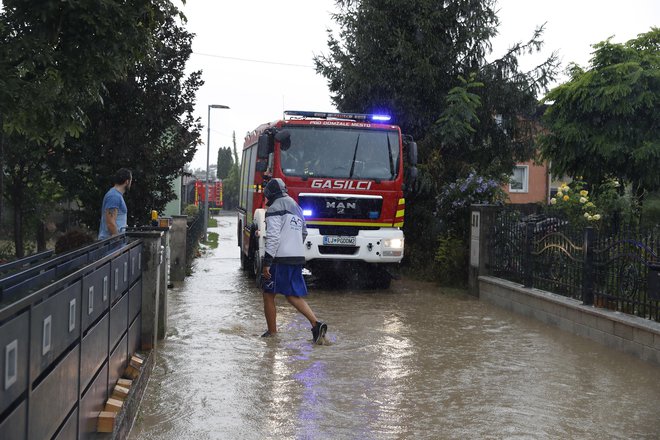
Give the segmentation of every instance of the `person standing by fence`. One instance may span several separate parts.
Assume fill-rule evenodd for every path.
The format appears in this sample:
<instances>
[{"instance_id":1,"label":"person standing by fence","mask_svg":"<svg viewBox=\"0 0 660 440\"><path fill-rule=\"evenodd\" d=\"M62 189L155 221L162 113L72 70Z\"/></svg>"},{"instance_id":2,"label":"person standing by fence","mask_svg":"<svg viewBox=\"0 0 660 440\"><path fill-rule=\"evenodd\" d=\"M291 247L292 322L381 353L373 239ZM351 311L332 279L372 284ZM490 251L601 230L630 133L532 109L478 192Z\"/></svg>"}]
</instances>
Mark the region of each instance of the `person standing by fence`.
<instances>
[{"instance_id":1,"label":"person standing by fence","mask_svg":"<svg viewBox=\"0 0 660 440\"><path fill-rule=\"evenodd\" d=\"M114 174L112 182L114 186L107 191L103 199L98 239L102 240L118 234L125 231L127 224L127 207L123 197L126 192L131 188L132 180L132 174L130 170L125 168L121 168Z\"/></svg>"}]
</instances>

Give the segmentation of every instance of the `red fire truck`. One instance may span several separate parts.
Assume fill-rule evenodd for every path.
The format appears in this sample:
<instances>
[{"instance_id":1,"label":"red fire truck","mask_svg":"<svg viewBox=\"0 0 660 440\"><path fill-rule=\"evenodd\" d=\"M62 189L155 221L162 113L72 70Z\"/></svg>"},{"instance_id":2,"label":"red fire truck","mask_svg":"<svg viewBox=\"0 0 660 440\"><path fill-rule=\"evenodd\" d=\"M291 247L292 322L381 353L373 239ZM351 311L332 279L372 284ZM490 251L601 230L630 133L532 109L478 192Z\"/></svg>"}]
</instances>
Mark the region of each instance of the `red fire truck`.
<instances>
[{"instance_id":1,"label":"red fire truck","mask_svg":"<svg viewBox=\"0 0 660 440\"><path fill-rule=\"evenodd\" d=\"M209 205L210 208L222 208L223 204L222 191L222 180L208 183ZM206 199L206 182L199 180L195 182L195 190L194 199L197 206L203 205Z\"/></svg>"},{"instance_id":2,"label":"red fire truck","mask_svg":"<svg viewBox=\"0 0 660 440\"><path fill-rule=\"evenodd\" d=\"M416 176L417 146L410 136L402 136L399 126L389 124L389 116L357 114L286 111L282 120L262 125L246 136L243 150L238 217L238 244L241 249L241 268L252 271L259 282L265 235L265 201L261 190L270 177L282 178L290 194L301 207L307 223L308 235L305 241L307 267L315 277L349 280L357 277L375 287L388 287L391 279L403 257L404 247L403 225L405 204L404 193ZM408 182L404 182L404 159L408 162L406 173Z\"/></svg>"}]
</instances>

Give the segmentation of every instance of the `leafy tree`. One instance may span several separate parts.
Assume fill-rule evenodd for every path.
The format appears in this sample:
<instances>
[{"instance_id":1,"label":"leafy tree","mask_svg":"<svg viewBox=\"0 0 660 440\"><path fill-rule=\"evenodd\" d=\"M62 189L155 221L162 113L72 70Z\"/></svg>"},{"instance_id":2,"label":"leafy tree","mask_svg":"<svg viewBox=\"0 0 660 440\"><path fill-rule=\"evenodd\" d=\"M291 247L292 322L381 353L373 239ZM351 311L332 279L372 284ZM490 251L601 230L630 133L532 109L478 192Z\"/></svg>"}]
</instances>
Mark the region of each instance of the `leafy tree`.
<instances>
[{"instance_id":1,"label":"leafy tree","mask_svg":"<svg viewBox=\"0 0 660 440\"><path fill-rule=\"evenodd\" d=\"M193 116L195 93L202 84L201 71L185 76L185 64L192 52L191 45L193 36L182 27L180 11L169 2L159 2L158 25L152 33L148 56L130 68L126 79L108 84L103 103L92 106L88 109L90 123L87 131L78 139L67 142L65 153L51 162L52 168L58 170L57 177L83 206L82 221L93 229L98 226L103 195L111 185L109 179L120 166L132 169L134 180L130 192L125 196L129 212L129 225L142 225L148 223L150 210L162 211L167 203L176 197L171 187L171 181L183 172L184 165L192 160L199 143L200 123Z\"/></svg>"},{"instance_id":2,"label":"leafy tree","mask_svg":"<svg viewBox=\"0 0 660 440\"><path fill-rule=\"evenodd\" d=\"M542 153L552 163L553 173L557 175L581 176L584 180L597 184L614 177L623 183L631 183L635 195L641 199L646 192L660 189L660 111L660 28L653 29L623 44L614 43L609 39L594 45L595 52L586 70L576 65L570 66L570 80L550 91L544 100L549 106L543 117L550 131L541 137Z\"/></svg>"},{"instance_id":3,"label":"leafy tree","mask_svg":"<svg viewBox=\"0 0 660 440\"><path fill-rule=\"evenodd\" d=\"M434 250L428 239L450 229L442 212L433 215L437 196L445 185L467 176L472 170L487 178L510 174L516 161L529 159L534 151L532 125L537 105L536 96L556 74L558 62L554 54L529 72L520 71L518 57L541 48L543 27L538 28L529 41L516 43L501 57L492 61L485 59L491 50L490 40L496 35L498 23L494 0L414 0L403 2L392 0L336 0L339 11L334 17L340 27L338 39L328 30L329 54L315 57L316 70L327 78L333 101L340 111L389 111L405 133L410 134L420 141L420 174L416 193L408 197L406 209L406 260L411 266L426 269L431 273Z\"/></svg>"},{"instance_id":4,"label":"leafy tree","mask_svg":"<svg viewBox=\"0 0 660 440\"><path fill-rule=\"evenodd\" d=\"M218 179L225 179L228 175L230 170L233 165L232 151L230 147L222 147L218 149L217 164L217 172L216 174Z\"/></svg>"},{"instance_id":5,"label":"leafy tree","mask_svg":"<svg viewBox=\"0 0 660 440\"><path fill-rule=\"evenodd\" d=\"M106 83L125 76L126 69L142 56L154 25L154 6L151 0L107 0L103 2L44 0L35 3L18 0L5 0L0 16L0 117L2 137L0 144L0 166L3 176L0 193L14 205L14 238L17 258L23 256L23 215L30 212L30 205L40 212L45 210L36 204L37 200L23 197L34 190L47 187L49 172L43 166L43 158L57 153L62 146L67 135L78 136L89 122L83 109L92 103L99 102Z\"/></svg>"},{"instance_id":6,"label":"leafy tree","mask_svg":"<svg viewBox=\"0 0 660 440\"><path fill-rule=\"evenodd\" d=\"M227 178L223 180L223 205L224 209L229 210L234 209L238 207L239 191L240 172L236 142L235 131L233 134L233 161L230 169Z\"/></svg>"}]
</instances>

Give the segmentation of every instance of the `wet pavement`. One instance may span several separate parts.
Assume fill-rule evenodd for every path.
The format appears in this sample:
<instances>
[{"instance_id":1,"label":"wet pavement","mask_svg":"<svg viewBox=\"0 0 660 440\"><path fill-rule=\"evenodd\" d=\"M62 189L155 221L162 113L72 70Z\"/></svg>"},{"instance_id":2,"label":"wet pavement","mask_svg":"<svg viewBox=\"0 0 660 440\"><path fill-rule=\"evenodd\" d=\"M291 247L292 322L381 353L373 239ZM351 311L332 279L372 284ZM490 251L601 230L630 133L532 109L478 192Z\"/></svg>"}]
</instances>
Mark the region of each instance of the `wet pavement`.
<instances>
[{"instance_id":1,"label":"wet pavement","mask_svg":"<svg viewBox=\"0 0 660 440\"><path fill-rule=\"evenodd\" d=\"M660 367L478 301L460 291L444 290L432 284L405 280L394 281L388 291L310 288L309 303L319 318L329 323L327 345L312 345L310 326L283 298L278 298L278 337L259 338L265 328L260 291L239 267L235 216L218 216L219 247L195 261L194 274L169 292L169 334L155 352L156 362L130 439L611 439L660 439Z\"/></svg>"}]
</instances>

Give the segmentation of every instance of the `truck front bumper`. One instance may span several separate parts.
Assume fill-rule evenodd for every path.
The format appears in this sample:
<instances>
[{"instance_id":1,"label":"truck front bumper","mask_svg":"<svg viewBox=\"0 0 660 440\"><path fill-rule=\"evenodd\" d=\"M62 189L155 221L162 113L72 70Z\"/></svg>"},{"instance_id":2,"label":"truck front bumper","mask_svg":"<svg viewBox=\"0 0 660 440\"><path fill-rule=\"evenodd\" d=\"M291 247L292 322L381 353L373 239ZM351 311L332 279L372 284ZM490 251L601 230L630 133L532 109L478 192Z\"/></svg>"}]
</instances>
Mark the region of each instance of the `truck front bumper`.
<instances>
[{"instance_id":1,"label":"truck front bumper","mask_svg":"<svg viewBox=\"0 0 660 440\"><path fill-rule=\"evenodd\" d=\"M324 236L320 234L319 229L313 228L308 228L308 235L305 241L305 256L307 261L322 259L327 260L351 260L382 264L393 263L398 263L403 259L404 245L404 236L402 230L395 228L382 228L375 230L361 230L354 238L354 243L330 244L324 241ZM339 237L340 239L334 241L353 241L347 237Z\"/></svg>"}]
</instances>

